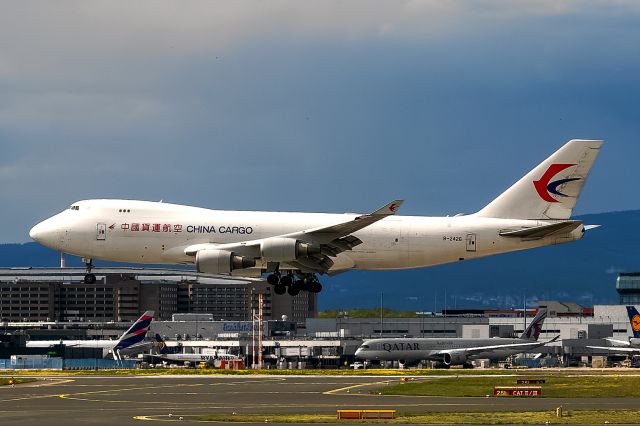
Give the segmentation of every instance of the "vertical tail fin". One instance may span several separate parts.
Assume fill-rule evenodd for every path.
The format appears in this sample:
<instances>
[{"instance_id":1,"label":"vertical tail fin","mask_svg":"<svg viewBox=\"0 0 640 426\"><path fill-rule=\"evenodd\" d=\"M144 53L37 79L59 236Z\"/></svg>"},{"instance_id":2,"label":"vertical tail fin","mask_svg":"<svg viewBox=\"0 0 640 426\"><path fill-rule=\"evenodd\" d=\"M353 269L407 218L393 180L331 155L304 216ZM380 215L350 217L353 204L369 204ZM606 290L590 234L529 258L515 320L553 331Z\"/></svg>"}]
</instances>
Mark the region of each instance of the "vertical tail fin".
<instances>
[{"instance_id":1,"label":"vertical tail fin","mask_svg":"<svg viewBox=\"0 0 640 426\"><path fill-rule=\"evenodd\" d=\"M161 338L160 334L156 333L155 337L157 344L157 349L159 354L163 354L167 353L167 347L166 343L162 337Z\"/></svg>"},{"instance_id":2,"label":"vertical tail fin","mask_svg":"<svg viewBox=\"0 0 640 426\"><path fill-rule=\"evenodd\" d=\"M519 338L524 339L533 340L537 341L540 335L544 321L547 315L546 309L541 309L534 318L529 325Z\"/></svg>"},{"instance_id":3,"label":"vertical tail fin","mask_svg":"<svg viewBox=\"0 0 640 426\"><path fill-rule=\"evenodd\" d=\"M149 328L154 315L154 311L146 311L129 329L122 334L114 348L114 353L120 349L126 348L139 343L143 341Z\"/></svg>"},{"instance_id":4,"label":"vertical tail fin","mask_svg":"<svg viewBox=\"0 0 640 426\"><path fill-rule=\"evenodd\" d=\"M634 338L640 338L640 314L637 309L633 306L626 306L630 323Z\"/></svg>"},{"instance_id":5,"label":"vertical tail fin","mask_svg":"<svg viewBox=\"0 0 640 426\"><path fill-rule=\"evenodd\" d=\"M570 218L575 205L591 168L596 158L603 141L599 140L571 140L477 213L477 216L497 218L528 219L553 219L564 220Z\"/></svg>"}]
</instances>

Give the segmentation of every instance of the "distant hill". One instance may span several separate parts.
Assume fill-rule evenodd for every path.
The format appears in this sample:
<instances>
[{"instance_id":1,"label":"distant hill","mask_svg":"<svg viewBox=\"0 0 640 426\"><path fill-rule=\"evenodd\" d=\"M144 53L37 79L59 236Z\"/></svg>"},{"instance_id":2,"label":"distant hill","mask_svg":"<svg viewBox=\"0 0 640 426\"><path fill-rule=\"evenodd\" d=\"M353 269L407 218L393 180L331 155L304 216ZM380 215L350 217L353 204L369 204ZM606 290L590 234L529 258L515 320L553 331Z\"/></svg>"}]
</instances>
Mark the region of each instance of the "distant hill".
<instances>
[{"instance_id":1,"label":"distant hill","mask_svg":"<svg viewBox=\"0 0 640 426\"><path fill-rule=\"evenodd\" d=\"M319 299L319 308L323 310L360 307L370 308L379 306L382 292L385 307L401 310L427 311L440 310L444 307L445 290L448 308L509 307L522 307L524 295L530 304L540 299L554 299L590 305L594 303L616 303L615 280L619 272L640 271L640 210L577 216L587 224L598 224L603 226L588 232L582 240L572 243L422 269L401 271L352 271L333 277L322 277L324 288ZM0 267L15 267L19 266L50 267L59 265L59 254L36 243L0 245ZM66 256L68 266L83 266L78 258ZM97 261L96 265L123 265Z\"/></svg>"}]
</instances>

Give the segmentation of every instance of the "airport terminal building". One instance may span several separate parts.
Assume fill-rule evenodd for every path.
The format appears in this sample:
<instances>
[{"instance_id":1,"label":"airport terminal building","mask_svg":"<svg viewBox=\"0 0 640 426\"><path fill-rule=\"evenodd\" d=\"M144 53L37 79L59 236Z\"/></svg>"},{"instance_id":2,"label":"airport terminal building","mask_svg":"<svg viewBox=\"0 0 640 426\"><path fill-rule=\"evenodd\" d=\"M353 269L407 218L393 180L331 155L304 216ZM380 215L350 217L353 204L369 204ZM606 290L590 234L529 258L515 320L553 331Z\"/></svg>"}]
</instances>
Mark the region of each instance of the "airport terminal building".
<instances>
[{"instance_id":1,"label":"airport terminal building","mask_svg":"<svg viewBox=\"0 0 640 426\"><path fill-rule=\"evenodd\" d=\"M305 320L316 315L316 293L302 292L294 297L279 297L271 292L271 287L264 280L215 276L187 270L115 268L93 268L98 280L91 285L83 282L85 272L83 268L12 269L0 269L0 320L5 322L36 321L61 322L122 322L134 321L144 310L154 310L156 320L170 320L175 313L205 313L220 321L251 321L252 311L257 311L259 294L263 296L263 316L264 320L279 319L285 314L289 320L304 324Z\"/></svg>"},{"instance_id":2,"label":"airport terminal building","mask_svg":"<svg viewBox=\"0 0 640 426\"><path fill-rule=\"evenodd\" d=\"M295 365L334 368L353 362L356 348L368 338L457 337L472 339L519 336L538 310L450 310L439 313L419 313L414 318L349 318L347 314L337 318L317 318L316 293L302 292L296 296L271 294L271 286L261 280L207 275L184 270L158 269L95 268L98 281L92 285L83 283L84 268L51 269L0 269L0 317L6 341L21 341L14 336L25 335L32 340L81 339L115 339L145 310L155 310L155 317L150 330L150 338L158 334L164 338L169 346L178 346L180 351L190 353L218 350L250 359L256 349L255 336L261 333L264 362L273 368ZM632 333L624 305L597 305L591 308L572 303L540 301L539 305L549 311L539 339L549 340L559 335L561 340L535 351L569 365L589 365L598 357L617 358L614 354L592 349L587 346L608 346L607 337L625 341ZM626 296L638 295L638 274L621 274L615 287ZM263 320L260 324L255 317L260 297L263 301ZM20 351L20 344L0 343L6 351Z\"/></svg>"}]
</instances>

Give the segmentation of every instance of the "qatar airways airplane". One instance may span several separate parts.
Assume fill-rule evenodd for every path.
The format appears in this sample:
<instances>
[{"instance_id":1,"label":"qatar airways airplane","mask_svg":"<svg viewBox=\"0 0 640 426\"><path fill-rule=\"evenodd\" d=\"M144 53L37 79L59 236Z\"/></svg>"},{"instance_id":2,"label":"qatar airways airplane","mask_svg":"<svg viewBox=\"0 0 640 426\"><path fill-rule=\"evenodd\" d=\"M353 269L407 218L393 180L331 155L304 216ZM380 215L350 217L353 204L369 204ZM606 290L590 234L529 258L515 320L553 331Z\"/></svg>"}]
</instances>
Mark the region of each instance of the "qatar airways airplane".
<instances>
[{"instance_id":1,"label":"qatar airways airplane","mask_svg":"<svg viewBox=\"0 0 640 426\"><path fill-rule=\"evenodd\" d=\"M268 272L267 281L273 285L275 293L296 295L301 290L319 292L322 288L317 275L338 273L353 269L380 270L418 268L579 240L590 226L569 218L602 144L600 140L571 140L482 209L474 214L437 217L395 216L403 200L396 200L369 214L337 214L214 210L159 202L127 200L87 200L74 203L66 210L34 226L29 233L32 239L57 251L82 257L87 267L86 283L95 282L95 275L91 273L92 259L147 264L194 264L199 272L255 277Z\"/></svg>"}]
</instances>

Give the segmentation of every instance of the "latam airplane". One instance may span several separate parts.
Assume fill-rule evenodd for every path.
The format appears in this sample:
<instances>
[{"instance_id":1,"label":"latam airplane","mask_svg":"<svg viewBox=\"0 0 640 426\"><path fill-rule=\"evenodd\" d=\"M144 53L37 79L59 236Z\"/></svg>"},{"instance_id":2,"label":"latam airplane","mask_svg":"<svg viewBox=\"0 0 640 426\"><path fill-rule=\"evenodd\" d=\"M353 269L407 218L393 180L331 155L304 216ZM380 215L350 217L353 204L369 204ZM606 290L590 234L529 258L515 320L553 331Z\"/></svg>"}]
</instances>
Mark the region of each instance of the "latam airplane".
<instances>
[{"instance_id":1,"label":"latam airplane","mask_svg":"<svg viewBox=\"0 0 640 426\"><path fill-rule=\"evenodd\" d=\"M349 270L384 270L418 268L579 240L590 227L569 218L602 144L600 140L571 140L477 213L450 217L395 216L403 200L396 200L369 214L338 214L212 210L159 202L124 200L87 200L74 203L66 210L34 226L29 233L32 239L55 250L84 258L87 269L86 283L95 282L95 275L91 273L92 259L147 264L193 264L199 272L257 277L264 273L277 294L297 294L302 290L319 293L322 287L316 275L340 273Z\"/></svg>"},{"instance_id":2,"label":"latam airplane","mask_svg":"<svg viewBox=\"0 0 640 426\"><path fill-rule=\"evenodd\" d=\"M50 347L56 345L64 345L69 347L84 348L103 348L103 358L112 355L113 359L120 360L123 355L128 355L142 351L146 349L142 343L151 324L154 315L154 311L145 311L128 330L123 333L118 340L109 340L105 339L93 340L31 340L27 342L27 347Z\"/></svg>"},{"instance_id":3,"label":"latam airplane","mask_svg":"<svg viewBox=\"0 0 640 426\"><path fill-rule=\"evenodd\" d=\"M510 356L532 350L558 340L559 336L547 342L539 342L538 339L547 314L546 310L540 310L526 329L519 338L464 339L460 338L399 338L373 339L365 341L354 353L357 358L368 360L395 361L405 364L414 365L423 360L430 360L437 361L448 367L452 365L467 365L471 359L504 359Z\"/></svg>"}]
</instances>

